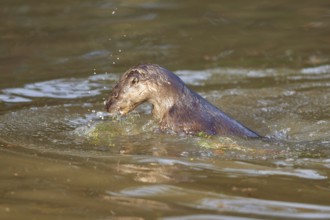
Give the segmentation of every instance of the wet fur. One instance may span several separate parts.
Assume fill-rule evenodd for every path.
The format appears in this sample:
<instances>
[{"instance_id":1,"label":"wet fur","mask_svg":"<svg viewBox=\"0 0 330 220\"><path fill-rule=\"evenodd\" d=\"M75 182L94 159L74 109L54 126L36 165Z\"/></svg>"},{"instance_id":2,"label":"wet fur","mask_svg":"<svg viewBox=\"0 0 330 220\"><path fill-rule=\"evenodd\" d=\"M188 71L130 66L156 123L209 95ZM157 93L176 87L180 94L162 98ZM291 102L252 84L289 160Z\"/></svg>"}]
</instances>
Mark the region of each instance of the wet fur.
<instances>
[{"instance_id":1,"label":"wet fur","mask_svg":"<svg viewBox=\"0 0 330 220\"><path fill-rule=\"evenodd\" d=\"M161 129L177 132L183 132L187 134L196 134L202 132L211 135L222 135L248 137L255 138L260 137L257 133L251 130L227 115L198 94L188 88L180 78L173 73L155 64L141 65L133 67L126 72L112 91L109 98L106 103L106 111L113 113L119 113L123 115L128 113L143 102L150 102L153 106L153 115L159 122Z\"/></svg>"}]
</instances>

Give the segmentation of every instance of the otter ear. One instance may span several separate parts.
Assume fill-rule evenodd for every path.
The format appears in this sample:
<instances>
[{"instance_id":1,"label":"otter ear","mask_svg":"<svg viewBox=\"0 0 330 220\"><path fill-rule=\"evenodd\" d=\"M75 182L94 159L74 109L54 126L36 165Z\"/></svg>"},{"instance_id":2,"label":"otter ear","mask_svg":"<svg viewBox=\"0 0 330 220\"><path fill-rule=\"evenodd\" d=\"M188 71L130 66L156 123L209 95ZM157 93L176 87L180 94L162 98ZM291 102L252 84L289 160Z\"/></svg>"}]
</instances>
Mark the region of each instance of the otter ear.
<instances>
[{"instance_id":1,"label":"otter ear","mask_svg":"<svg viewBox=\"0 0 330 220\"><path fill-rule=\"evenodd\" d=\"M131 71L128 75L127 73L126 79L127 77L131 85L134 85L138 83L139 81L140 76L139 72L135 71Z\"/></svg>"},{"instance_id":2,"label":"otter ear","mask_svg":"<svg viewBox=\"0 0 330 220\"><path fill-rule=\"evenodd\" d=\"M130 80L132 86L133 85L134 85L138 83L139 81L139 76L137 75L133 75L135 76L132 76Z\"/></svg>"}]
</instances>

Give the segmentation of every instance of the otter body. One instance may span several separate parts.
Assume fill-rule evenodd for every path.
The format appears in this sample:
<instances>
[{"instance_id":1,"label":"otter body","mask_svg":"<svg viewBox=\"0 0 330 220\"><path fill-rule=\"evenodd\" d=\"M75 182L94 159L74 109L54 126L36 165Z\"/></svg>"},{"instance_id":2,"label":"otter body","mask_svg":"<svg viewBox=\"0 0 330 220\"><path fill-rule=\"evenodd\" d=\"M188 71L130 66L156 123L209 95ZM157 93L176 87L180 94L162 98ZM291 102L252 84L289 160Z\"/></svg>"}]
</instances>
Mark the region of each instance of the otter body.
<instances>
[{"instance_id":1,"label":"otter body","mask_svg":"<svg viewBox=\"0 0 330 220\"><path fill-rule=\"evenodd\" d=\"M188 134L197 134L201 132L211 135L239 136L244 137L256 138L260 137L257 133L251 130L227 115L198 94L188 88L178 76L164 68L154 64L138 65L126 71L118 83L113 89L109 98L106 102L106 110L111 113L119 113L123 115L127 114L143 102L150 102L153 106L153 115L159 122L161 130L168 130L180 133L181 132Z\"/></svg>"}]
</instances>

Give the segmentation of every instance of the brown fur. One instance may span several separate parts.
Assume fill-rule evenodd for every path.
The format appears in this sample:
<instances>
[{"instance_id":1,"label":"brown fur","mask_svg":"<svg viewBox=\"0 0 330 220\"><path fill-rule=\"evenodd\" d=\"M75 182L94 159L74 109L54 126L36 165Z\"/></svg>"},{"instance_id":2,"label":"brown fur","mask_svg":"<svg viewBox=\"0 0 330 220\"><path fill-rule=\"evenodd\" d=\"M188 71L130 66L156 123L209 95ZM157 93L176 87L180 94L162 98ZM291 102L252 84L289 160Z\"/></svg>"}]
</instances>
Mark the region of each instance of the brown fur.
<instances>
[{"instance_id":1,"label":"brown fur","mask_svg":"<svg viewBox=\"0 0 330 220\"><path fill-rule=\"evenodd\" d=\"M187 134L195 134L202 132L212 135L231 135L245 137L251 137L255 138L260 137L257 133L249 129L237 121L229 117L223 112L196 93L188 88L180 78L173 73L155 64L141 65L133 67L126 71L118 83L113 89L109 98L106 103L106 111L113 113L119 113L123 115L127 114L143 102L150 102L153 106L153 116L159 121L161 130L170 130L176 132L183 132Z\"/></svg>"}]
</instances>

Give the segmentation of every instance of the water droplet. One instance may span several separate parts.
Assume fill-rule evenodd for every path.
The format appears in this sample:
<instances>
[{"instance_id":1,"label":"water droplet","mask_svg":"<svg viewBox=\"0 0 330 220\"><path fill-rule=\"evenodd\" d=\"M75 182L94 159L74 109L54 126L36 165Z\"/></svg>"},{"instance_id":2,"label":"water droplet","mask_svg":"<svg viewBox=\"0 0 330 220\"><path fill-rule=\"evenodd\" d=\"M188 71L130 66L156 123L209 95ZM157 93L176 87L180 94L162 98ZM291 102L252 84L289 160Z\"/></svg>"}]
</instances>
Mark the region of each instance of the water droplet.
<instances>
[{"instance_id":1,"label":"water droplet","mask_svg":"<svg viewBox=\"0 0 330 220\"><path fill-rule=\"evenodd\" d=\"M117 9L116 7L112 12L112 16L113 15L116 13Z\"/></svg>"}]
</instances>

